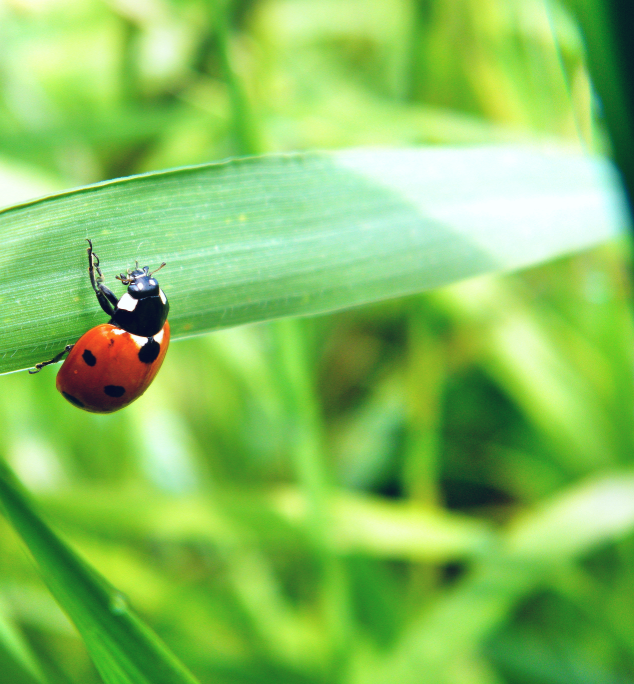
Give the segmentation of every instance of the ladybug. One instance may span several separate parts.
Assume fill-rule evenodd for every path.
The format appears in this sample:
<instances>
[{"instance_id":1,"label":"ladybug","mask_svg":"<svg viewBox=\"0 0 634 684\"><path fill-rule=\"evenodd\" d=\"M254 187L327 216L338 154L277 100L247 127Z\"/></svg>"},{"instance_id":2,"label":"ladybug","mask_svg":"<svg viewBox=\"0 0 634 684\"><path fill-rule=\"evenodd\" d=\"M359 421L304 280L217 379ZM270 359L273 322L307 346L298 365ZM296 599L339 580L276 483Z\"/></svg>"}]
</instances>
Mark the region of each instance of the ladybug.
<instances>
[{"instance_id":1,"label":"ladybug","mask_svg":"<svg viewBox=\"0 0 634 684\"><path fill-rule=\"evenodd\" d=\"M56 388L71 403L81 409L95 413L110 413L125 407L143 394L157 374L166 354L170 337L168 321L169 303L153 274L166 264L162 264L154 272L150 272L147 266L140 269L136 261L136 268L116 277L127 287L127 292L119 299L103 284L104 278L99 266L100 260L93 250L92 240L87 239L90 282L101 307L110 317L109 322L97 326L88 331L74 344L67 345L63 351L50 360L38 364L29 373L37 373L45 366L58 362L69 353L57 375Z\"/></svg>"}]
</instances>

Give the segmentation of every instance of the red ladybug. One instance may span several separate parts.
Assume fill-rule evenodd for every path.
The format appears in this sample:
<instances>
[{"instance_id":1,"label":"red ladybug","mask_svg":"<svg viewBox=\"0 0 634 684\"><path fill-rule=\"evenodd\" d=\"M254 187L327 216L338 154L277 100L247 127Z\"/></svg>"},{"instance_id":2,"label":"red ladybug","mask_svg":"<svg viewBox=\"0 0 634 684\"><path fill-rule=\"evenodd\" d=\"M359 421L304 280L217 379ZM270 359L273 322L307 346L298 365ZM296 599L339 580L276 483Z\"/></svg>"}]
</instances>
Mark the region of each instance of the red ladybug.
<instances>
[{"instance_id":1,"label":"red ladybug","mask_svg":"<svg viewBox=\"0 0 634 684\"><path fill-rule=\"evenodd\" d=\"M148 267L140 269L137 262L135 269L116 277L129 289L119 300L103 283L104 278L99 267L99 259L93 251L91 240L87 240L89 244L88 252L90 281L101 307L110 317L110 321L90 329L75 344L67 345L63 351L52 359L38 364L29 373L37 373L45 366L60 361L66 353L70 352L58 373L56 383L57 388L70 403L86 411L97 413L110 413L125 407L143 394L156 375L164 359L169 343L170 331L167 319L169 304L165 295Z\"/></svg>"}]
</instances>

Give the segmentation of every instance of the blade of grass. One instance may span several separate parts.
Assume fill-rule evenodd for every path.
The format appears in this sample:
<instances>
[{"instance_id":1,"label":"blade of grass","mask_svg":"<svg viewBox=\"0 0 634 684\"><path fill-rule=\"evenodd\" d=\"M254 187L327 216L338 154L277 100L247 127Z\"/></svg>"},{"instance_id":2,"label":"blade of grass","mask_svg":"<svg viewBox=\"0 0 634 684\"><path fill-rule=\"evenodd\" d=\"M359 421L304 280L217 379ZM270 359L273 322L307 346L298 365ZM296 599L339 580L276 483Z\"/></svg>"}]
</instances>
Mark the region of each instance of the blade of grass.
<instances>
[{"instance_id":1,"label":"blade of grass","mask_svg":"<svg viewBox=\"0 0 634 684\"><path fill-rule=\"evenodd\" d=\"M563 150L510 147L366 151L259 157L155 173L111 181L26 203L0 212L3 241L0 262L0 373L22 369L52 355L103 319L87 279L84 238L92 237L108 283L137 258L145 266L168 262L160 281L171 300L172 335L179 337L277 317L314 314L429 289L481 273L523 267L601 242L616 234L625 221L614 175L608 163Z\"/></svg>"},{"instance_id":2,"label":"blade of grass","mask_svg":"<svg viewBox=\"0 0 634 684\"><path fill-rule=\"evenodd\" d=\"M71 551L40 517L19 487L8 468L0 462L0 506L8 519L27 545L52 593L74 623L82 636L95 665L106 684L197 684L195 679L150 629L128 606L124 597Z\"/></svg>"},{"instance_id":3,"label":"blade of grass","mask_svg":"<svg viewBox=\"0 0 634 684\"><path fill-rule=\"evenodd\" d=\"M278 375L291 421L291 438L288 445L296 475L306 499L308 528L319 560L321 573L321 604L328 627L332 653L332 662L327 679L333 683L341 681L353 633L349 579L341 559L333 550L331 532L335 527L332 512L332 488L324 454L323 422L320 415L313 377L310 370L305 327L299 321L287 320L278 322L274 329L279 367Z\"/></svg>"},{"instance_id":4,"label":"blade of grass","mask_svg":"<svg viewBox=\"0 0 634 684\"><path fill-rule=\"evenodd\" d=\"M28 644L10 619L5 613L4 606L0 602L0 672L12 672L10 680L16 684L23 682L43 684L47 681L40 669L39 665Z\"/></svg>"},{"instance_id":5,"label":"blade of grass","mask_svg":"<svg viewBox=\"0 0 634 684\"><path fill-rule=\"evenodd\" d=\"M601 99L601 112L609 131L612 143L612 152L622 174L631 209L634 202L634 137L631 132L634 121L634 93L631 86L634 63L630 28L631 4L622 0L568 0L576 14L586 43L588 64L594 85Z\"/></svg>"}]
</instances>

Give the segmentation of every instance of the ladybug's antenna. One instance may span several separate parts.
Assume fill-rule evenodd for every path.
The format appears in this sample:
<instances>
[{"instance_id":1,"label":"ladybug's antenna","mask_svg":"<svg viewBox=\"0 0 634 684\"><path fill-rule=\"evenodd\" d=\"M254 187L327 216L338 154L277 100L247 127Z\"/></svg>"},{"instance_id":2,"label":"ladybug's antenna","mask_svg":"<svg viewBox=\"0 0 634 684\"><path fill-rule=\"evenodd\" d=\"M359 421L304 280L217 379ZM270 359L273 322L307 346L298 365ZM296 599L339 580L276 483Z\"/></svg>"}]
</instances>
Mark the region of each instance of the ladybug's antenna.
<instances>
[{"instance_id":1,"label":"ladybug's antenna","mask_svg":"<svg viewBox=\"0 0 634 684\"><path fill-rule=\"evenodd\" d=\"M121 274L115 277L123 283L123 284L128 285L133 282L136 277L132 274L137 272L132 272L128 270L127 274ZM144 271L149 277L158 271L166 265L166 262L163 262L158 268L151 272L148 272L148 267L144 267ZM138 272L138 262L136 262L137 266L137 270Z\"/></svg>"}]
</instances>

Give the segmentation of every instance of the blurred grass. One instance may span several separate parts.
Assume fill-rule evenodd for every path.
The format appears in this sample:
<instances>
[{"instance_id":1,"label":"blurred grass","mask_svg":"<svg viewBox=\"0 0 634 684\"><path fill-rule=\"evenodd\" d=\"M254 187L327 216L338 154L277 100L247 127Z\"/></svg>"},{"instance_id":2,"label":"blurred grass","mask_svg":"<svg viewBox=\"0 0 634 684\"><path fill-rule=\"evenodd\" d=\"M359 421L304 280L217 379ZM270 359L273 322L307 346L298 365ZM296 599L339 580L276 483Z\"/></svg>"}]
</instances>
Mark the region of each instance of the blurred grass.
<instances>
[{"instance_id":1,"label":"blurred grass","mask_svg":"<svg viewBox=\"0 0 634 684\"><path fill-rule=\"evenodd\" d=\"M107 417L85 415L60 401L50 374L0 377L0 450L72 546L118 588L200 681L227 684L416 682L474 684L631 681L634 677L632 499L632 334L626 248L614 244L502 279L481 278L428 293L312 319L238 328L173 344L162 372L144 398L124 412ZM560 4L495 0L332 2L265 0L211 6L197 0L175 3L56 3L3 4L1 17L0 158L13 183L4 205L55 190L156 169L207 162L240 153L354 146L563 141L604 152L576 25ZM99 682L84 646L52 599L7 522L0 521L0 682Z\"/></svg>"}]
</instances>

